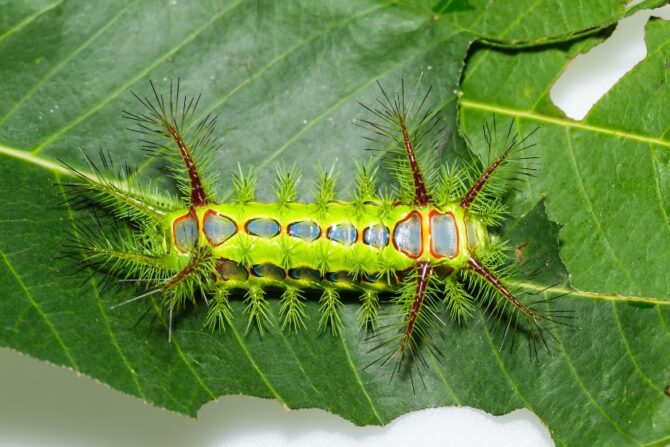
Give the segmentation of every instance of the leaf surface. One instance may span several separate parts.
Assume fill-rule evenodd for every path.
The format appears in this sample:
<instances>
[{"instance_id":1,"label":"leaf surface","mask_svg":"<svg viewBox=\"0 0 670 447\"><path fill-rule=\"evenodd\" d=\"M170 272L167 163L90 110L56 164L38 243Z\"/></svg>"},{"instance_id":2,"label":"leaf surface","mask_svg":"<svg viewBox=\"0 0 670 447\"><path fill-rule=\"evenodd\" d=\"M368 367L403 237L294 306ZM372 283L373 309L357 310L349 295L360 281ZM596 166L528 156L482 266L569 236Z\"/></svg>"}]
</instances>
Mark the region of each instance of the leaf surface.
<instances>
[{"instance_id":1,"label":"leaf surface","mask_svg":"<svg viewBox=\"0 0 670 447\"><path fill-rule=\"evenodd\" d=\"M570 273L572 284L578 291L564 300L573 301L581 329L574 333L559 333L561 358L556 360L564 379L555 403L571 411L571 415L535 410L554 432L558 431L552 420L569 419L574 431L559 435L568 443L601 443L605 437L598 427L609 426L607 438L613 444L665 445L669 441L670 423L667 418L670 404L665 388L669 382L670 356L666 348L669 336L670 306L667 269L670 264L670 228L668 219L670 152L670 112L659 104L669 100L670 89L666 64L670 53L670 23L653 19L646 28L647 57L598 102L583 121L568 120L550 101L548 92L553 82L570 61L580 44L565 53L552 49L520 55L487 50L476 53L464 76L461 104L461 130L475 136L474 147L480 147L475 129L494 115L513 119L515 127L523 132L539 126L536 142L541 151L543 169L515 200L515 212L522 215L544 196L549 219L560 225L560 258ZM525 371L520 371L512 378L523 386L519 389L531 402L538 398L533 388L524 386ZM495 67L505 81L496 83L487 74Z\"/></svg>"},{"instance_id":2,"label":"leaf surface","mask_svg":"<svg viewBox=\"0 0 670 447\"><path fill-rule=\"evenodd\" d=\"M579 292L563 299L580 317L580 331L560 331L561 351L538 362L530 361L524 345L499 352L496 337L479 318L463 328L448 324L440 347L446 355L425 376L427 391L406 381L389 384L390 369L363 368L374 357L357 327L355 302L344 305L344 332L335 337L317 332L318 304L308 302L309 330L292 336L273 330L262 338L253 331L246 335L241 300L233 302L237 326L219 335L202 330L203 308L181 320L171 345L161 325L142 319L146 306L125 306L111 311L108 306L133 295L127 287L100 295L96 279L67 274L68 261L58 257L75 213L61 204L63 191L53 184L66 177L58 159L82 166L82 155L104 147L114 158L138 167L143 177L168 188L164 173L144 156L135 137L122 129L121 110L138 110L129 90L146 94L150 77L162 88L179 76L186 92L203 93L201 113L218 113L224 149L219 155L222 196L227 196L236 163L259 168L261 196L269 197L275 163L296 164L308 172L317 161L328 167L337 161L343 185L352 180L353 160L365 159L362 136L350 122L362 114L358 102L371 103L378 96L375 80L394 88L403 76L408 85L434 86L433 104L443 111L452 147L463 147L456 126L459 84L468 48L477 38L509 46L543 43L590 34L628 14L620 0L585 2L584 12L570 10L560 21L550 17L564 1L486 2L482 1L393 2L353 1L296 3L220 1L24 2L6 5L0 29L0 167L0 344L85 374L157 405L194 416L201 405L222 395L239 393L277 399L290 408L320 407L360 424L383 424L412 409L448 405L470 405L498 415L525 406L540 415L560 444L663 442L670 432L666 418L669 401L662 393L668 357L662 349L669 322L665 304L668 232L667 128L667 87L660 63L665 55L662 22L649 27L649 43L659 50L615 88L580 128L554 124L568 121L549 103L546 92L573 55L598 42L598 37L531 52L478 51L469 62L462 89L461 125L476 142L479 135L473 128L491 110L517 118L523 130L539 119L542 129L538 137L545 171L514 199L514 213L504 232L513 243L530 242L524 255L545 269L530 287L538 290L567 279L564 262ZM608 299L616 294L660 300L622 303ZM619 132L641 135L652 140L624 138ZM646 1L635 8L658 6L662 1ZM311 196L307 173L303 184L305 197Z\"/></svg>"}]
</instances>

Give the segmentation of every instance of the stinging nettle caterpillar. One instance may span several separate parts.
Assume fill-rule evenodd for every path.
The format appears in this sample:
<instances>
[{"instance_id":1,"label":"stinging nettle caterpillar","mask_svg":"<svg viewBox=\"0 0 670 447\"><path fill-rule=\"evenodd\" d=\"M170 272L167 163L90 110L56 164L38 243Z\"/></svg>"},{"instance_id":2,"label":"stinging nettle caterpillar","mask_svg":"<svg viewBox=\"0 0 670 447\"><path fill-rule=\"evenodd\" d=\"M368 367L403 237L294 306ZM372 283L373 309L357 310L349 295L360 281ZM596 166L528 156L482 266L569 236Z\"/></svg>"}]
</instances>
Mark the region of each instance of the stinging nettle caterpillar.
<instances>
[{"instance_id":1,"label":"stinging nettle caterpillar","mask_svg":"<svg viewBox=\"0 0 670 447\"><path fill-rule=\"evenodd\" d=\"M369 131L368 140L383 156L384 168L396 180L391 191L378 188L379 169L371 163L358 165L352 201L338 200L334 171L318 168L313 203L296 202L299 173L296 169L278 169L273 203L255 201L255 175L240 168L232 180L237 197L229 203L219 203L214 196L216 169L211 156L218 148L214 136L215 116L193 119L200 99L182 96L178 81L164 98L151 82L152 96L136 97L145 109L142 113L123 112L140 135L145 149L166 162L182 193L179 199L141 184L127 167L116 171L109 157L101 152L99 162L85 155L91 176L63 162L77 180L65 183L72 204L100 209L114 220L128 223L107 228L94 213L94 225L78 223L71 233L71 250L84 257L84 264L110 277L135 282L144 289L136 296L115 306L157 296L169 317L168 338L172 337L173 315L203 298L208 307L206 326L224 329L235 318L229 300L235 296L244 297L248 330L253 327L261 331L276 318L284 331L296 331L307 327L304 300L317 297L320 304L319 329L340 330L341 293L350 292L360 296L359 322L376 343L381 365L395 358L398 370L404 359L423 362L420 352L432 324L444 324L442 313L459 323L471 317L477 304L503 324L504 333L524 332L530 341L546 344L547 326L568 316L548 309L548 301L523 300L506 282L514 269L503 242L489 232L506 218L502 198L513 180L530 176L536 158L527 154L529 137L519 138L510 125L499 139L495 123L482 129L489 152L498 150L488 167L478 169L474 163L457 169L440 164L435 154L443 134L438 115L426 106L430 95L406 97L404 86L392 95L379 86L381 94L375 106L363 106L368 116L356 123ZM268 288L279 288L280 315L272 316L266 295ZM380 312L380 304L389 301L389 313Z\"/></svg>"}]
</instances>

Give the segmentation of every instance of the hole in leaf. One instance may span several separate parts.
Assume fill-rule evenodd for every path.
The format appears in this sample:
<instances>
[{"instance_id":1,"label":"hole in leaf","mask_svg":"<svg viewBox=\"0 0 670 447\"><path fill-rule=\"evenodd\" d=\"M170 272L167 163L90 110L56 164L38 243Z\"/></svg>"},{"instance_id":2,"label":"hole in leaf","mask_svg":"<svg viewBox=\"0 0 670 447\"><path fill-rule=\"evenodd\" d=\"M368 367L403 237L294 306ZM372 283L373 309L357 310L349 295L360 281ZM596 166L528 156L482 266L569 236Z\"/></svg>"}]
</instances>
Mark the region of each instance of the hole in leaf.
<instances>
[{"instance_id":1,"label":"hole in leaf","mask_svg":"<svg viewBox=\"0 0 670 447\"><path fill-rule=\"evenodd\" d=\"M603 43L594 47L587 53L577 56L570 64L555 83L551 90L550 95L553 102L570 118L580 120L584 118L595 104L614 86L619 79L632 69L646 56L647 52L644 40L644 27L651 16L670 19L670 4L658 9L641 11L620 21L611 36ZM628 7L635 5L631 3Z\"/></svg>"}]
</instances>

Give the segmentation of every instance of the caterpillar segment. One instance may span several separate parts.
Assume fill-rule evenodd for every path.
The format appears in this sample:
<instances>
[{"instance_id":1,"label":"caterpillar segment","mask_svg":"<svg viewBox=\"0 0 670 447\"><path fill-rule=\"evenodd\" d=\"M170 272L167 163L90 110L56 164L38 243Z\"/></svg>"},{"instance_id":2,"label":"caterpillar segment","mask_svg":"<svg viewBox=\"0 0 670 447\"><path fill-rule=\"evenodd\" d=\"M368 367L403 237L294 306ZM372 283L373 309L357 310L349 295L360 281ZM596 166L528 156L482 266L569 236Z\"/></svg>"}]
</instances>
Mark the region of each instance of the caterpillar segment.
<instances>
[{"instance_id":1,"label":"caterpillar segment","mask_svg":"<svg viewBox=\"0 0 670 447\"><path fill-rule=\"evenodd\" d=\"M318 217L317 206L313 204L248 202L244 207L234 204L206 205L193 210L173 212L163 223L175 249L169 255L174 265L184 265L203 246L216 261L217 279L227 287L240 289L263 288L281 283L288 289L327 289L329 297L343 290L359 292L367 297L368 302L379 292L393 292L401 280L400 273L416 267L417 260L429 261L430 265L445 265L454 270L466 267L471 251L467 246L467 230L463 211L456 205L439 209L427 207L417 208L399 204L381 218L380 205L370 202L360 207L356 216L352 215L349 204L331 202L327 212ZM477 223L470 223L470 244L487 237L486 229ZM334 316L329 316L328 322L340 321ZM391 272L391 278L386 277L385 272ZM339 307L328 305L328 310Z\"/></svg>"},{"instance_id":2,"label":"caterpillar segment","mask_svg":"<svg viewBox=\"0 0 670 447\"><path fill-rule=\"evenodd\" d=\"M498 130L486 128L489 151L503 148L489 166L474 175L471 167L459 170L436 163L442 132L438 115L427 108L428 97L406 96L403 82L399 92L391 95L380 85L381 97L374 106L364 106L369 116L357 124L369 131L367 139L396 181L393 189L380 192L377 182L378 166L373 162L357 165L357 177L351 202L338 199L335 172L318 167L313 204L296 201L301 175L297 169L279 169L274 189L277 201L266 203L255 200L255 174L239 167L232 179L237 198L227 203L216 201L211 153L217 149L213 135L216 119L210 116L194 121L199 98L182 97L178 81L165 100L152 84L152 98L138 98L146 110L143 114L125 113L142 136L143 146L166 163L178 182L181 197L164 197L150 188L136 186L131 174L108 175L112 163L102 154L102 167L86 157L94 177L70 168L77 180L68 184L75 197L86 196L117 219L129 221L129 235L118 238L86 231L75 231L86 264L146 287L130 303L155 294L169 315L169 337L172 333L172 315L204 297L209 307L205 325L225 329L234 317L229 301L235 296L242 296L246 305L247 329L279 325L283 331L298 331L308 325L304 302L320 294L319 328L336 332L341 329L341 293L354 293L360 295L359 323L378 341L371 350L380 353L375 362L410 359L425 362L419 350L432 326L444 324L445 314L460 324L475 314L477 306L490 310L509 330L520 329L532 336L543 333L542 320L556 321L552 316L538 312L505 284L507 270L503 244L488 230L505 215L499 193L514 179L532 173L532 157L522 156L529 145L512 135L511 125L501 144L494 142ZM279 315L273 317L265 291L270 287L282 287ZM388 312L379 305L393 295ZM439 351L429 343L431 352Z\"/></svg>"}]
</instances>

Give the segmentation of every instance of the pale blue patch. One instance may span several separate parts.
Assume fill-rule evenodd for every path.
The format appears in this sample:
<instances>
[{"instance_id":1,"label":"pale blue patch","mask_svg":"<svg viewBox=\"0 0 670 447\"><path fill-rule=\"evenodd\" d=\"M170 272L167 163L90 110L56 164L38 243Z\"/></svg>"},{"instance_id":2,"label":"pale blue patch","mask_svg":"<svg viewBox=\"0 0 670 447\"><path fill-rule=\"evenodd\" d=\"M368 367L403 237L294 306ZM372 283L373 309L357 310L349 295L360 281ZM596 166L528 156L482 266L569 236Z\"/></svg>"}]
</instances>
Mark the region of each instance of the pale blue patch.
<instances>
[{"instance_id":1,"label":"pale blue patch","mask_svg":"<svg viewBox=\"0 0 670 447\"><path fill-rule=\"evenodd\" d=\"M401 222L395 227L393 238L395 246L402 252L410 256L415 257L420 256L422 248L421 220L418 215L413 215Z\"/></svg>"},{"instance_id":2,"label":"pale blue patch","mask_svg":"<svg viewBox=\"0 0 670 447\"><path fill-rule=\"evenodd\" d=\"M249 234L260 237L264 238L269 239L279 234L280 230L280 226L278 222L272 219L266 218L257 218L251 220L247 222L246 227Z\"/></svg>"},{"instance_id":3,"label":"pale blue patch","mask_svg":"<svg viewBox=\"0 0 670 447\"><path fill-rule=\"evenodd\" d=\"M432 251L439 256L452 258L456 256L458 247L457 234L457 230L454 218L451 214L445 214L443 215L433 215L431 218L431 229Z\"/></svg>"},{"instance_id":4,"label":"pale blue patch","mask_svg":"<svg viewBox=\"0 0 670 447\"><path fill-rule=\"evenodd\" d=\"M357 231L353 225L349 224L333 224L328 230L327 237L331 240L339 243L345 246L349 246L353 245L356 241L357 237Z\"/></svg>"},{"instance_id":5,"label":"pale blue patch","mask_svg":"<svg viewBox=\"0 0 670 447\"><path fill-rule=\"evenodd\" d=\"M364 243L372 246L376 248L381 249L387 246L389 242L389 229L381 224L377 224L369 226L365 229L363 235L363 239Z\"/></svg>"},{"instance_id":6,"label":"pale blue patch","mask_svg":"<svg viewBox=\"0 0 670 447\"><path fill-rule=\"evenodd\" d=\"M174 225L174 230L175 244L180 251L186 252L195 247L198 237L198 222L196 218L192 216L189 216L178 221Z\"/></svg>"},{"instance_id":7,"label":"pale blue patch","mask_svg":"<svg viewBox=\"0 0 670 447\"><path fill-rule=\"evenodd\" d=\"M302 221L291 223L288 227L288 233L290 236L299 238L305 241L310 242L316 239L320 236L320 229L317 223L310 221Z\"/></svg>"},{"instance_id":8,"label":"pale blue patch","mask_svg":"<svg viewBox=\"0 0 670 447\"><path fill-rule=\"evenodd\" d=\"M204 220L204 229L205 235L211 244L216 246L221 244L234 235L237 231L237 227L234 221L233 221L227 217L215 214L208 213Z\"/></svg>"},{"instance_id":9,"label":"pale blue patch","mask_svg":"<svg viewBox=\"0 0 670 447\"><path fill-rule=\"evenodd\" d=\"M283 280L285 276L284 270L279 267L275 265L270 263L260 264L252 266L252 271L256 276L276 280Z\"/></svg>"}]
</instances>

